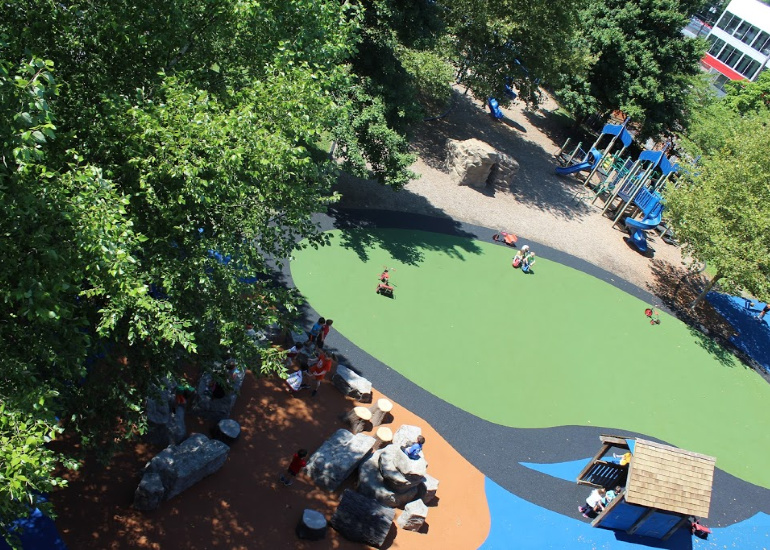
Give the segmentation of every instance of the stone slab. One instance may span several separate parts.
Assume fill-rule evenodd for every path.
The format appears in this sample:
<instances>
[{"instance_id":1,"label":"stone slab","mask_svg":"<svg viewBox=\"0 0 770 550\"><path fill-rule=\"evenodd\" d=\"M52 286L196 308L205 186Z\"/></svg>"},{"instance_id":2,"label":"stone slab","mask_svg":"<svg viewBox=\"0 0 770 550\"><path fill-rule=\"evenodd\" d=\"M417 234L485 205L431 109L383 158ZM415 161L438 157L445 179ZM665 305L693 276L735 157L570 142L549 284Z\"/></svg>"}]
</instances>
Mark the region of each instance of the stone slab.
<instances>
[{"instance_id":1,"label":"stone slab","mask_svg":"<svg viewBox=\"0 0 770 550\"><path fill-rule=\"evenodd\" d=\"M335 491L365 459L376 442L375 438L362 433L354 435L349 431L344 429L339 429L312 454L307 463L306 473L318 486L327 491Z\"/></svg>"}]
</instances>

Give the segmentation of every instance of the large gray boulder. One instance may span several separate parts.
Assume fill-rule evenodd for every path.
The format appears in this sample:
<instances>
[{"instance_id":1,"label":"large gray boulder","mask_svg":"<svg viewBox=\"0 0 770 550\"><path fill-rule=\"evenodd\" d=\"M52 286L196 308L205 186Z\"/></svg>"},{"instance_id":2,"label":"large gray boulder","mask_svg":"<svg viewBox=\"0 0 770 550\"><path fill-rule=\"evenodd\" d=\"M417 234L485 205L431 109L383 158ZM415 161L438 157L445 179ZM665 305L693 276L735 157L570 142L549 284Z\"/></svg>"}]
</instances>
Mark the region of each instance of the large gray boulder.
<instances>
[{"instance_id":1,"label":"large gray boulder","mask_svg":"<svg viewBox=\"0 0 770 550\"><path fill-rule=\"evenodd\" d=\"M427 470L428 464L425 458L421 455L419 459L412 459L402 451L394 454L395 460L395 467L403 474L408 477L417 477L424 478Z\"/></svg>"},{"instance_id":2,"label":"large gray boulder","mask_svg":"<svg viewBox=\"0 0 770 550\"><path fill-rule=\"evenodd\" d=\"M217 421L230 417L232 409L242 386L245 376L245 369L236 366L228 375L231 390L224 397L216 398L212 395L214 384L211 374L207 372L202 375L197 388L197 392L190 412L197 415L210 420Z\"/></svg>"},{"instance_id":3,"label":"large gray boulder","mask_svg":"<svg viewBox=\"0 0 770 550\"><path fill-rule=\"evenodd\" d=\"M327 491L333 491L337 489L368 455L376 442L375 438L362 433L354 435L349 431L344 429L339 429L328 439L322 445L308 460L305 472L318 486Z\"/></svg>"},{"instance_id":4,"label":"large gray boulder","mask_svg":"<svg viewBox=\"0 0 770 550\"><path fill-rule=\"evenodd\" d=\"M379 548L383 545L390 531L395 515L394 509L383 506L374 500L350 490L345 490L339 505L331 519L330 523L342 536L351 541L367 544Z\"/></svg>"},{"instance_id":5,"label":"large gray boulder","mask_svg":"<svg viewBox=\"0 0 770 550\"><path fill-rule=\"evenodd\" d=\"M143 477L135 492L133 506L137 510L149 511L157 509L163 499L165 494L165 490L161 476L157 473L146 473Z\"/></svg>"},{"instance_id":6,"label":"large gray boulder","mask_svg":"<svg viewBox=\"0 0 770 550\"><path fill-rule=\"evenodd\" d=\"M374 499L383 505L393 508L400 508L418 497L419 487L414 487L402 493L397 493L386 486L384 479L379 469L379 458L384 450L378 450L368 459L362 463L359 469L359 480L357 489L361 494Z\"/></svg>"},{"instance_id":7,"label":"large gray boulder","mask_svg":"<svg viewBox=\"0 0 770 550\"><path fill-rule=\"evenodd\" d=\"M387 487L397 493L403 493L411 489L415 488L424 481L424 476L419 474L403 473L398 466L402 454L409 460L400 448L394 445L389 445L382 450L379 459L379 469L382 476Z\"/></svg>"},{"instance_id":8,"label":"large gray boulder","mask_svg":"<svg viewBox=\"0 0 770 550\"><path fill-rule=\"evenodd\" d=\"M193 434L187 439L177 446L169 446L153 458L145 467L145 474L156 474L160 476L164 489L164 500L172 498L221 468L227 459L229 447L220 441L210 439L201 434Z\"/></svg>"},{"instance_id":9,"label":"large gray boulder","mask_svg":"<svg viewBox=\"0 0 770 550\"><path fill-rule=\"evenodd\" d=\"M410 445L416 442L417 437L421 435L421 429L419 426L407 425L403 425L394 433L392 441L393 445L400 448L406 445Z\"/></svg>"},{"instance_id":10,"label":"large gray boulder","mask_svg":"<svg viewBox=\"0 0 770 550\"><path fill-rule=\"evenodd\" d=\"M340 364L338 365L335 373L332 378L332 382L337 389L345 395L351 397L359 402L368 403L372 401L372 382L354 372L352 369Z\"/></svg>"},{"instance_id":11,"label":"large gray boulder","mask_svg":"<svg viewBox=\"0 0 770 550\"><path fill-rule=\"evenodd\" d=\"M457 184L483 188L488 186L501 189L508 189L519 168L518 163L511 157L503 153L499 152L489 145L477 139L467 140L449 140L447 144L447 154L446 167L449 171L453 182Z\"/></svg>"}]
</instances>

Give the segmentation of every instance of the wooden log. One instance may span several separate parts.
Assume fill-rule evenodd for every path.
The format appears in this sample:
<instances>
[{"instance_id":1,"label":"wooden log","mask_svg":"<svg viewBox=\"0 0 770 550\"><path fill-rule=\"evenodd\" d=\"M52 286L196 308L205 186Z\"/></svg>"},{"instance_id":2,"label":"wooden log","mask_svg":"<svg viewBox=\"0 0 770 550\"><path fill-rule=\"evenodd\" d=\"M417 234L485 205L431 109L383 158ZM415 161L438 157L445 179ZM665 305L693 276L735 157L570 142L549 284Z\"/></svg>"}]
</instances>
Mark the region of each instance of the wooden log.
<instances>
[{"instance_id":1,"label":"wooden log","mask_svg":"<svg viewBox=\"0 0 770 550\"><path fill-rule=\"evenodd\" d=\"M344 415L344 421L350 425L352 434L356 434L365 431L372 417L372 413L365 407L359 406L352 408L354 409Z\"/></svg>"},{"instance_id":2,"label":"wooden log","mask_svg":"<svg viewBox=\"0 0 770 550\"><path fill-rule=\"evenodd\" d=\"M339 532L342 536L351 541L363 543L378 548L382 547L391 529L395 515L394 509L383 506L374 500L348 489L343 494L341 501L330 522L331 526Z\"/></svg>"},{"instance_id":3,"label":"wooden log","mask_svg":"<svg viewBox=\"0 0 770 550\"><path fill-rule=\"evenodd\" d=\"M390 414L393 408L393 404L388 400L383 398L378 400L367 409L371 412L371 422L374 428L380 425L385 421L386 416Z\"/></svg>"},{"instance_id":4,"label":"wooden log","mask_svg":"<svg viewBox=\"0 0 770 550\"><path fill-rule=\"evenodd\" d=\"M386 427L379 427L375 433L376 441L375 445L375 449L379 449L391 443L393 438L393 434L391 429Z\"/></svg>"}]
</instances>

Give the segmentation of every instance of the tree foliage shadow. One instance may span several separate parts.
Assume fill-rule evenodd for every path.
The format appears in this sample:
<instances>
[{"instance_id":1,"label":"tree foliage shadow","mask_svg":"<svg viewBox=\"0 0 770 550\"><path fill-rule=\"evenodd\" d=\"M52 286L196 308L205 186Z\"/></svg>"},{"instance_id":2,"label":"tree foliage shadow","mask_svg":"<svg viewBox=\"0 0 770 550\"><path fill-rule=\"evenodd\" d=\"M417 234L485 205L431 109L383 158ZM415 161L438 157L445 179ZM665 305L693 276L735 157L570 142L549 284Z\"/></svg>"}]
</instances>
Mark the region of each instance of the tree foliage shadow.
<instances>
[{"instance_id":1,"label":"tree foliage shadow","mask_svg":"<svg viewBox=\"0 0 770 550\"><path fill-rule=\"evenodd\" d=\"M519 164L519 170L508 188L519 202L553 214L572 219L595 214L595 209L588 204L575 202L573 198L580 181L560 178L553 173L557 164L553 156L556 151L547 151L542 146L527 139L521 133L522 124L512 120L507 123L501 124L491 118L477 102L455 90L454 101L455 107L450 115L439 120L423 121L415 130L412 146L425 164L434 169L445 172L446 145L449 140L460 140L477 139L515 159Z\"/></svg>"},{"instance_id":2,"label":"tree foliage shadow","mask_svg":"<svg viewBox=\"0 0 770 550\"><path fill-rule=\"evenodd\" d=\"M653 281L647 287L662 303L670 313L687 325L690 332L697 343L724 366L733 367L741 364L746 368L750 368L745 362L745 358L730 340L736 333L735 327L711 304L704 299L694 310L690 308L690 304L699 294L699 287L706 286L706 278L699 274L694 274L682 267L674 266L662 260L652 260ZM742 360L737 362L736 356Z\"/></svg>"},{"instance_id":3,"label":"tree foliage shadow","mask_svg":"<svg viewBox=\"0 0 770 550\"><path fill-rule=\"evenodd\" d=\"M537 127L542 132L550 139L559 145L563 144L567 137L572 135L571 129L575 122L557 108L552 110L541 108L536 111L528 109L523 111L523 115L532 125Z\"/></svg>"},{"instance_id":4,"label":"tree foliage shadow","mask_svg":"<svg viewBox=\"0 0 770 550\"><path fill-rule=\"evenodd\" d=\"M755 319L760 310L751 308L744 299L719 292L711 292L706 296L709 303L737 329L737 334L731 338L731 343L749 356L757 365L759 371L766 379L770 379L770 359L767 352L770 347L770 328L767 323Z\"/></svg>"},{"instance_id":5,"label":"tree foliage shadow","mask_svg":"<svg viewBox=\"0 0 770 550\"><path fill-rule=\"evenodd\" d=\"M334 227L342 230L342 246L354 251L363 262L370 258L369 251L374 248L385 250L392 258L394 263L416 266L425 260L425 251L440 251L454 258L462 260L469 254L481 255L481 249L473 240L476 236L462 229L459 223L446 217L440 218L429 216L370 210L336 209L329 211L334 220ZM393 227L396 221L400 222L395 227L409 231L400 233L398 238L393 238L392 234L376 231L381 228Z\"/></svg>"},{"instance_id":6,"label":"tree foliage shadow","mask_svg":"<svg viewBox=\"0 0 770 550\"><path fill-rule=\"evenodd\" d=\"M330 517L339 502L339 493L327 493L315 487L309 478L300 475L291 487L284 487L278 479L299 447L314 451L335 430L344 426L337 418L339 411L350 409L353 403L325 382L317 397L311 397L308 389L292 395L277 378L257 378L248 374L232 415L242 426L241 438L231 446L226 464L216 474L205 478L174 499L163 502L158 510L147 513L134 510L131 503L145 463L161 449L139 442L116 455L106 467L89 458L79 471L66 474L72 486L51 496L59 515L57 524L69 548L188 548L193 550L212 547L235 548L252 548L256 539L263 548L284 548L293 544L295 526L304 508L315 508ZM208 433L213 423L188 414L186 419L189 432ZM353 549L361 546L345 540L335 532L329 532L326 548Z\"/></svg>"}]
</instances>

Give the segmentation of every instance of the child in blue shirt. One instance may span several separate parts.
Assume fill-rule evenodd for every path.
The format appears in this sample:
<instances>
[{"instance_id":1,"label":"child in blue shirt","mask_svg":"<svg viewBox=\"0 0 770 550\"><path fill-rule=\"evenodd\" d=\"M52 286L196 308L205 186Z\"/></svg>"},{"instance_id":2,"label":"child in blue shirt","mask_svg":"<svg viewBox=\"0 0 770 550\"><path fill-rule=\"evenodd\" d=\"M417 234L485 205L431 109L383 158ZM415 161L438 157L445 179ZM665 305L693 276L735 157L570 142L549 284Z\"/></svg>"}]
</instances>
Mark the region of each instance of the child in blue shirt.
<instances>
[{"instance_id":1,"label":"child in blue shirt","mask_svg":"<svg viewBox=\"0 0 770 550\"><path fill-rule=\"evenodd\" d=\"M417 442L408 447L401 448L404 452L409 458L413 460L417 460L421 458L420 453L425 442L425 438L421 435L417 437Z\"/></svg>"}]
</instances>

